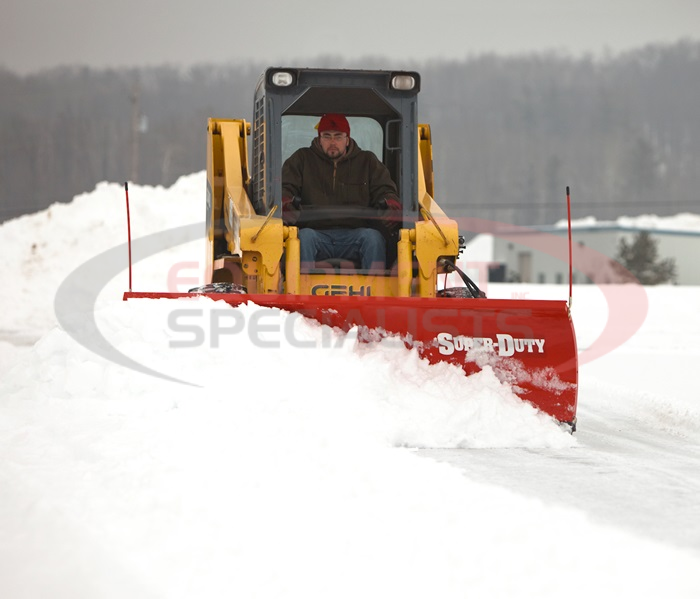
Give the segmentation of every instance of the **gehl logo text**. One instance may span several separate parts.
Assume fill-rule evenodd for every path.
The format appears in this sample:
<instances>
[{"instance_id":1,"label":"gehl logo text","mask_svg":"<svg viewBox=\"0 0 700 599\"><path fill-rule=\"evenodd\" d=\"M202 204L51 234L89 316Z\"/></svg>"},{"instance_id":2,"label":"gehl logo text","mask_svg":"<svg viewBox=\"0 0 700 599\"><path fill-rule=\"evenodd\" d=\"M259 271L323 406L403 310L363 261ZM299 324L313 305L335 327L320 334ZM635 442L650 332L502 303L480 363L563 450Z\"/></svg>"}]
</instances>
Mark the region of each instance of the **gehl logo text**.
<instances>
[{"instance_id":1,"label":"gehl logo text","mask_svg":"<svg viewBox=\"0 0 700 599\"><path fill-rule=\"evenodd\" d=\"M371 285L363 285L356 287L352 285L331 284L331 285L323 284L312 286L311 295L349 296L371 296Z\"/></svg>"}]
</instances>

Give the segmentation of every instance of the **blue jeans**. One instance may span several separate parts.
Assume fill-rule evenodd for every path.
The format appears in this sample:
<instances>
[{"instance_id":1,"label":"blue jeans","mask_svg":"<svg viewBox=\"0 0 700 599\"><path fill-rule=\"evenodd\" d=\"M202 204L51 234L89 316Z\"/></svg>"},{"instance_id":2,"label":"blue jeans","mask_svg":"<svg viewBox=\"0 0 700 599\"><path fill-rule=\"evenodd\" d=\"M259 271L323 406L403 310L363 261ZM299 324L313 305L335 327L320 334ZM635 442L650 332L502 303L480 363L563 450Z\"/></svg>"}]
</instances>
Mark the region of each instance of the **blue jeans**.
<instances>
[{"instance_id":1,"label":"blue jeans","mask_svg":"<svg viewBox=\"0 0 700 599\"><path fill-rule=\"evenodd\" d=\"M360 261L360 269L367 269L382 270L386 268L386 245L384 237L379 231L369 228L343 229L331 229L319 230L307 228L303 228L298 231L300 242L300 259L302 267L308 268L313 266L314 262L334 258Z\"/></svg>"}]
</instances>

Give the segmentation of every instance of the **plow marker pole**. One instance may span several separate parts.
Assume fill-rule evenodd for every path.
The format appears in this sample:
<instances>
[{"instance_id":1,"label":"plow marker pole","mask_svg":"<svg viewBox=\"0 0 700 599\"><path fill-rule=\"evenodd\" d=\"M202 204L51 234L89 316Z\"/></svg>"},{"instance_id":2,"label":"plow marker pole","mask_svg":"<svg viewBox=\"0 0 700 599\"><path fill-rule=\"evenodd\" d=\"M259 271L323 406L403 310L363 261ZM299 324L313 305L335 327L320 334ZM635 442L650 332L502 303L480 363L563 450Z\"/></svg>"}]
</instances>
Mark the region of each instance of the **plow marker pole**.
<instances>
[{"instance_id":1,"label":"plow marker pole","mask_svg":"<svg viewBox=\"0 0 700 599\"><path fill-rule=\"evenodd\" d=\"M572 255L572 232L571 215L570 192L570 187L566 186L567 206L568 234L569 271L569 306L571 309L572 301L572 284L573 278Z\"/></svg>"},{"instance_id":2,"label":"plow marker pole","mask_svg":"<svg viewBox=\"0 0 700 599\"><path fill-rule=\"evenodd\" d=\"M129 200L128 187L128 182L125 182L124 186L125 188L126 201L127 223L128 245L128 256L129 278L129 283L128 288L131 293L132 289L132 264L131 241L130 218Z\"/></svg>"}]
</instances>

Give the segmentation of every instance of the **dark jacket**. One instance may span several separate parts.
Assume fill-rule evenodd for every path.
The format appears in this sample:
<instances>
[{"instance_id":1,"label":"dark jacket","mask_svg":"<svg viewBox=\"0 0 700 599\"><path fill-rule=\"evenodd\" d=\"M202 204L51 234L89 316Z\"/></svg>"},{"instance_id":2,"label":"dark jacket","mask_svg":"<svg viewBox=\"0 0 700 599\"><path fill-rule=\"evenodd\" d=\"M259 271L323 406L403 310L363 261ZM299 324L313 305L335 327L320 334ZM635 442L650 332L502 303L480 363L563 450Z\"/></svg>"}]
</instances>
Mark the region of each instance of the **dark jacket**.
<instances>
[{"instance_id":1,"label":"dark jacket","mask_svg":"<svg viewBox=\"0 0 700 599\"><path fill-rule=\"evenodd\" d=\"M389 198L398 201L397 189L385 165L370 151L361 150L351 137L346 154L336 163L323 152L316 137L310 147L299 149L285 161L282 171L283 197L301 197L301 207L299 217L295 224L300 227L310 227L318 229L335 228L379 227L379 218L383 211L382 200Z\"/></svg>"}]
</instances>

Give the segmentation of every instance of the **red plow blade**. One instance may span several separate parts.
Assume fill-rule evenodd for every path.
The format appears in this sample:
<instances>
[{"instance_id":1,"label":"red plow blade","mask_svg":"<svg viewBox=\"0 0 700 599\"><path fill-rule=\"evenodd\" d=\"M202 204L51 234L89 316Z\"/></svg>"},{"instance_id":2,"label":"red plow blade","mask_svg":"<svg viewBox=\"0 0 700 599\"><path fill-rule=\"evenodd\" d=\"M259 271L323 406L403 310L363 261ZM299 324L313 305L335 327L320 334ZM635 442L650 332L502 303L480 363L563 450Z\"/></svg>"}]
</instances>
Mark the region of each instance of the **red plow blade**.
<instances>
[{"instance_id":1,"label":"red plow blade","mask_svg":"<svg viewBox=\"0 0 700 599\"><path fill-rule=\"evenodd\" d=\"M467 375L477 372L487 365L492 367L497 377L503 382L509 384L517 395L557 420L575 427L577 400L578 366L576 340L566 301L445 298L421 298L267 295L208 293L204 296L236 306L249 302L264 307L271 307L299 313L321 323L347 331L356 326L371 333L364 336L369 341L381 336L399 335L408 347L415 347L420 355L432 363L447 362L461 367ZM172 293L126 292L123 299L148 298L169 298L178 299L202 297L202 293Z\"/></svg>"}]
</instances>

